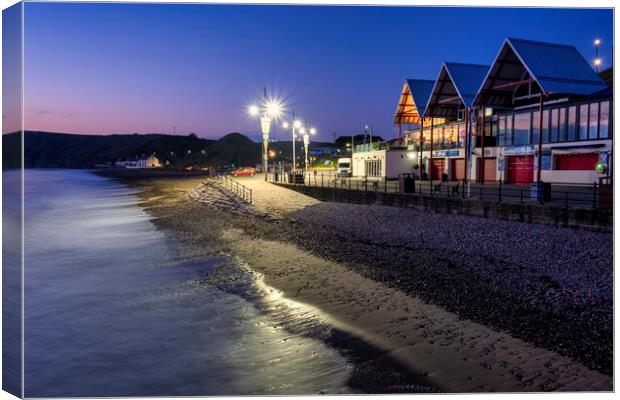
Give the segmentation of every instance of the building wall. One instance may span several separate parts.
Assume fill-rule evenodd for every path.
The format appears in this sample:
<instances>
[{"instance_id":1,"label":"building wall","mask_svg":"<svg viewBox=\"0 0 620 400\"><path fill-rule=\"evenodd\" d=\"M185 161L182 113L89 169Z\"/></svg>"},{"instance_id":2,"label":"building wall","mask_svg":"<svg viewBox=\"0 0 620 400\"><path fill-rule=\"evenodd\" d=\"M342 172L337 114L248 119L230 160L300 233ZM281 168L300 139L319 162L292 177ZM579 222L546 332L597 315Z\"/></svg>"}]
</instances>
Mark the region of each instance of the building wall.
<instances>
[{"instance_id":1,"label":"building wall","mask_svg":"<svg viewBox=\"0 0 620 400\"><path fill-rule=\"evenodd\" d=\"M543 153L541 179L546 182L591 184L598 181L599 177L610 176L613 168L612 150L613 122L613 99L608 97L595 97L579 100L546 104L543 115L545 139L543 145ZM538 107L532 106L493 115L486 120L487 128L497 141L497 145L485 147L485 158L495 158L497 164L495 176L487 177L488 180L502 181L506 182L509 178L508 174L509 156L537 156L538 119ZM603 174L598 173L594 170L558 170L556 165L557 155L561 153L584 154L598 154L601 164L606 165L609 171ZM459 146L459 158L464 158L463 148L464 136L462 135L461 122L453 122L443 127L437 126L434 140L437 148ZM481 148L474 148L468 167L470 179L476 180L479 174L479 163ZM426 149L423 154L423 164L426 172L430 174L430 152ZM450 160L454 156L446 156L444 168L450 179L454 178ZM409 145L417 162L419 158L416 140ZM433 158L442 158L441 153L449 150L434 151ZM455 125L458 132L458 141L454 142ZM477 123L472 123L473 135L475 135ZM428 150L429 137L423 142ZM535 169L532 174L532 182L536 177ZM538 164L535 158L534 167Z\"/></svg>"},{"instance_id":2,"label":"building wall","mask_svg":"<svg viewBox=\"0 0 620 400\"><path fill-rule=\"evenodd\" d=\"M368 175L366 168L366 161L371 161L373 160L381 162L381 169L380 178L397 179L401 173L414 173L413 166L417 163L417 159L409 156L410 152L406 150L377 150L373 151L353 153L352 174L355 177L364 177Z\"/></svg>"},{"instance_id":3,"label":"building wall","mask_svg":"<svg viewBox=\"0 0 620 400\"><path fill-rule=\"evenodd\" d=\"M543 144L543 158L541 176L542 182L560 183L592 184L608 173L600 174L593 170L558 170L556 164L556 156L563 154L598 154L602 161L613 151L613 140L598 140L596 141ZM509 178L508 173L508 157L521 155L526 156L533 156L533 162L532 181L536 181L537 161L537 146L533 145L522 146L490 147L485 148L485 158L497 157L497 173L495 179L507 182ZM481 149L477 147L474 151L471 176L473 180L479 175L477 170L478 164L477 159L481 158Z\"/></svg>"}]
</instances>

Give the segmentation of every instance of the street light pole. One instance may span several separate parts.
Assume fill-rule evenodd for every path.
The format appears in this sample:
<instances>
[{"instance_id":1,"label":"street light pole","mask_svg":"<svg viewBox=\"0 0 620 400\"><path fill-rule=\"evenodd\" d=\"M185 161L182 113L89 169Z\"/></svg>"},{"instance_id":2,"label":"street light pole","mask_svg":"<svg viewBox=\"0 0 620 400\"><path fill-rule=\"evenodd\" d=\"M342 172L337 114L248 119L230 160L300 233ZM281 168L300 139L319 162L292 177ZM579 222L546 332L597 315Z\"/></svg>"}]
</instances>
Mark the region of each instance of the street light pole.
<instances>
[{"instance_id":1,"label":"street light pole","mask_svg":"<svg viewBox=\"0 0 620 400\"><path fill-rule=\"evenodd\" d=\"M304 144L305 158L305 171L308 172L308 149L310 141L310 134L314 135L316 133L316 129L311 127L308 131L304 128L302 128L302 132Z\"/></svg>"},{"instance_id":2,"label":"street light pole","mask_svg":"<svg viewBox=\"0 0 620 400\"><path fill-rule=\"evenodd\" d=\"M594 40L595 52L595 56L594 63L596 70L596 72L599 72L599 66L600 66L602 62L598 54L598 48L601 42L601 39L598 38Z\"/></svg>"},{"instance_id":3,"label":"street light pole","mask_svg":"<svg viewBox=\"0 0 620 400\"><path fill-rule=\"evenodd\" d=\"M295 150L296 145L295 140L296 140L296 136L295 132L296 128L296 125L295 120L292 125L292 143L293 147L292 152L293 162L292 167L292 171L295 171L296 169L296 148Z\"/></svg>"},{"instance_id":4,"label":"street light pole","mask_svg":"<svg viewBox=\"0 0 620 400\"><path fill-rule=\"evenodd\" d=\"M270 129L271 119L266 111L264 115L261 119L261 123L263 143L263 162L264 178L266 182L268 178L268 149L269 133Z\"/></svg>"},{"instance_id":5,"label":"street light pole","mask_svg":"<svg viewBox=\"0 0 620 400\"><path fill-rule=\"evenodd\" d=\"M294 171L296 167L296 151L295 146L296 134L296 130L299 129L303 129L303 127L301 121L297 120L294 119L294 111L293 114L293 119L291 123L289 125L289 122L285 121L282 125L284 129L288 129L290 126L292 129L293 156L292 169Z\"/></svg>"},{"instance_id":6,"label":"street light pole","mask_svg":"<svg viewBox=\"0 0 620 400\"><path fill-rule=\"evenodd\" d=\"M281 104L275 100L267 98L267 91L265 87L263 103L260 106L256 105L251 105L248 110L248 113L252 116L258 116L262 113L262 117L260 118L263 144L263 166L265 181L268 177L268 148L269 134L272 118L277 118L281 112Z\"/></svg>"}]
</instances>

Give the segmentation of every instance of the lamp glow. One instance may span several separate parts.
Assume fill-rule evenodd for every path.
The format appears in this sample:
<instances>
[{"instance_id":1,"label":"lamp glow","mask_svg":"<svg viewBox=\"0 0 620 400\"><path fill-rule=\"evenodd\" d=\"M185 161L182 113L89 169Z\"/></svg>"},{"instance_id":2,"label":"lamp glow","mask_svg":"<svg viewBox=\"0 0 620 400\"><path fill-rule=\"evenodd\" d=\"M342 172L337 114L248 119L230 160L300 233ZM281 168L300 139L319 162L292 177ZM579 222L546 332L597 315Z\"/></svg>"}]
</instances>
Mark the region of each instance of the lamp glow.
<instances>
[{"instance_id":1,"label":"lamp glow","mask_svg":"<svg viewBox=\"0 0 620 400\"><path fill-rule=\"evenodd\" d=\"M284 129L288 129L289 128L289 124L288 122L284 122L282 125L282 126Z\"/></svg>"},{"instance_id":2,"label":"lamp glow","mask_svg":"<svg viewBox=\"0 0 620 400\"><path fill-rule=\"evenodd\" d=\"M294 127L298 129L302 127L302 125L301 121L297 120L295 121L294 122Z\"/></svg>"},{"instance_id":3,"label":"lamp glow","mask_svg":"<svg viewBox=\"0 0 620 400\"><path fill-rule=\"evenodd\" d=\"M248 108L248 112L251 116L255 116L258 115L259 111L259 109L257 105L250 105Z\"/></svg>"},{"instance_id":4,"label":"lamp glow","mask_svg":"<svg viewBox=\"0 0 620 400\"><path fill-rule=\"evenodd\" d=\"M600 66L602 63L602 62L601 58L596 58L594 61L594 65L596 66Z\"/></svg>"},{"instance_id":5,"label":"lamp glow","mask_svg":"<svg viewBox=\"0 0 620 400\"><path fill-rule=\"evenodd\" d=\"M316 134L316 130L313 126L311 129L310 127L310 134L312 134L312 135Z\"/></svg>"},{"instance_id":6,"label":"lamp glow","mask_svg":"<svg viewBox=\"0 0 620 400\"><path fill-rule=\"evenodd\" d=\"M599 44L600 46L601 41L601 40L602 39L598 38L594 40L594 45L598 46Z\"/></svg>"},{"instance_id":7,"label":"lamp glow","mask_svg":"<svg viewBox=\"0 0 620 400\"><path fill-rule=\"evenodd\" d=\"M267 113L272 117L277 117L280 115L282 106L277 102L272 100L268 102L266 106L267 110Z\"/></svg>"}]
</instances>

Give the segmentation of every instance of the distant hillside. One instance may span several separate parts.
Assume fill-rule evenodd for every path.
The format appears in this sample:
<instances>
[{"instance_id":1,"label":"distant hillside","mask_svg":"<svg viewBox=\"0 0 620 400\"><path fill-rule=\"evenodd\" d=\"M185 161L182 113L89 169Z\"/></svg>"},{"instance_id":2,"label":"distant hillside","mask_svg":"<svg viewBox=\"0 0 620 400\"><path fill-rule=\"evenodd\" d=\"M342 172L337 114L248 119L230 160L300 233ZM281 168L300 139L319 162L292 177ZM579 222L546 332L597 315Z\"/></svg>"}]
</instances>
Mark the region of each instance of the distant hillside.
<instances>
[{"instance_id":1,"label":"distant hillside","mask_svg":"<svg viewBox=\"0 0 620 400\"><path fill-rule=\"evenodd\" d=\"M254 165L261 162L261 144L253 142L247 137L239 133L231 133L214 142L208 149L208 159L211 165L222 165L226 164L245 165Z\"/></svg>"},{"instance_id":2,"label":"distant hillside","mask_svg":"<svg viewBox=\"0 0 620 400\"><path fill-rule=\"evenodd\" d=\"M254 142L240 133L231 133L217 140L199 138L194 136L179 136L158 134L102 135L87 135L26 131L24 135L25 149L25 167L30 168L91 168L96 165L142 155L154 154L164 162L169 161L173 167L184 167L189 165L206 166L234 165L239 166L250 166L261 162L261 144ZM19 133L3 135L3 168L15 168L20 166L20 147L21 137ZM270 142L270 148L278 151L279 160L291 160L292 142ZM298 143L298 156L302 154L302 145Z\"/></svg>"},{"instance_id":3,"label":"distant hillside","mask_svg":"<svg viewBox=\"0 0 620 400\"><path fill-rule=\"evenodd\" d=\"M187 152L198 153L208 148L214 141L190 136L175 136L158 134L134 135L84 135L26 131L24 135L25 156L24 165L29 168L91 168L97 164L147 154L155 154L163 160L182 158ZM19 144L21 139L19 133L3 135L3 168L13 168L19 166Z\"/></svg>"}]
</instances>

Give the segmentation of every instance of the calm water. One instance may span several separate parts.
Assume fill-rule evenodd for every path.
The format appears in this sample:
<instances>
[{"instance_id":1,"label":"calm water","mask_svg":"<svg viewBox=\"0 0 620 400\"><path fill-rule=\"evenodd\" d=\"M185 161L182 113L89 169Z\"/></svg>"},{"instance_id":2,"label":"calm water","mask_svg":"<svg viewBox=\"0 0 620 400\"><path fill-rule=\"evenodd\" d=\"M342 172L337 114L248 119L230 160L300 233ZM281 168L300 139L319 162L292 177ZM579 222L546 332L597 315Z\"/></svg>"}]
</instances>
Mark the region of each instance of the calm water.
<instances>
[{"instance_id":1,"label":"calm water","mask_svg":"<svg viewBox=\"0 0 620 400\"><path fill-rule=\"evenodd\" d=\"M347 391L346 382L353 368L340 354L318 341L286 330L249 297L224 288L213 275L217 266L230 261L222 259L186 259L170 241L165 233L155 230L148 215L138 205L133 191L122 185L84 171L26 170L25 175L25 246L25 394L30 397L63 396L267 394L339 393Z\"/></svg>"}]
</instances>

